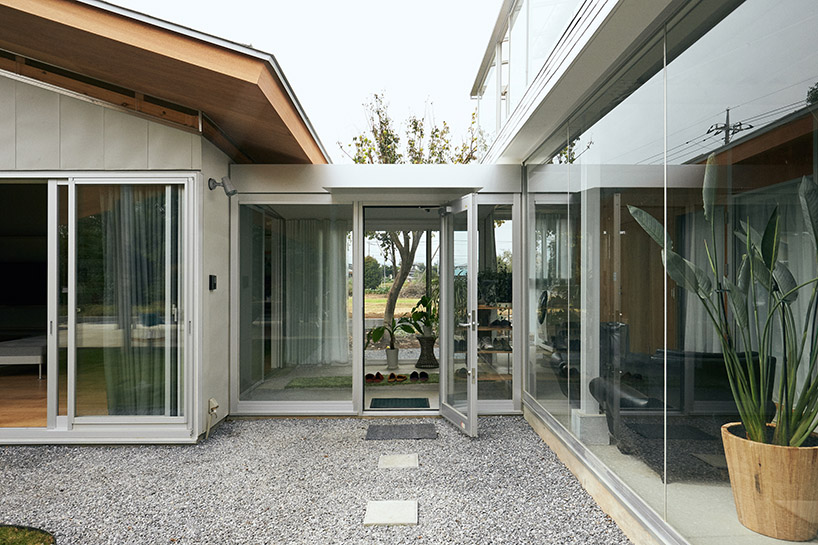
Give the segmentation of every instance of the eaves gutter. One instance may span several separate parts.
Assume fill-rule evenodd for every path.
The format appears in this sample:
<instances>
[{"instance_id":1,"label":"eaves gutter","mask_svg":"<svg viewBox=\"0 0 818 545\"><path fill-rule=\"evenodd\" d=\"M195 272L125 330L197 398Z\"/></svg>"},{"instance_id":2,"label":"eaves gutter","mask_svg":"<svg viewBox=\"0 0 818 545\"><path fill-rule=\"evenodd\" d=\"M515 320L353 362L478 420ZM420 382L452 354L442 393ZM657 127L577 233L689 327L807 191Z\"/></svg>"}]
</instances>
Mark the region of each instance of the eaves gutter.
<instances>
[{"instance_id":1,"label":"eaves gutter","mask_svg":"<svg viewBox=\"0 0 818 545\"><path fill-rule=\"evenodd\" d=\"M256 59L263 61L281 82L285 91L328 164L332 163L331 159L299 101L276 59L272 54L258 50L246 45L234 42L145 14L138 12L100 0L75 0L80 3L160 28Z\"/></svg>"}]
</instances>

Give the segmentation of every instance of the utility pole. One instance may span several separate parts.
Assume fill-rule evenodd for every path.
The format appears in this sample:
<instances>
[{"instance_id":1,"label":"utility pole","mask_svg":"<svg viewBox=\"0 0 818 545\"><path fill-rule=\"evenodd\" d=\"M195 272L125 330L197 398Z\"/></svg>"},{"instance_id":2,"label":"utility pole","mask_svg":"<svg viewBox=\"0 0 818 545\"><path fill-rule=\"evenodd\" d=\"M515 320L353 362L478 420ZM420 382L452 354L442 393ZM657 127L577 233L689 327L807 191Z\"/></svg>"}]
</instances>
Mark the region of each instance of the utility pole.
<instances>
[{"instance_id":1,"label":"utility pole","mask_svg":"<svg viewBox=\"0 0 818 545\"><path fill-rule=\"evenodd\" d=\"M731 136L739 132L753 128L753 125L740 122L742 121L732 124L730 122L730 109L726 108L726 119L724 124L719 123L711 125L707 132L707 134L724 132L724 144L726 145L730 144Z\"/></svg>"}]
</instances>

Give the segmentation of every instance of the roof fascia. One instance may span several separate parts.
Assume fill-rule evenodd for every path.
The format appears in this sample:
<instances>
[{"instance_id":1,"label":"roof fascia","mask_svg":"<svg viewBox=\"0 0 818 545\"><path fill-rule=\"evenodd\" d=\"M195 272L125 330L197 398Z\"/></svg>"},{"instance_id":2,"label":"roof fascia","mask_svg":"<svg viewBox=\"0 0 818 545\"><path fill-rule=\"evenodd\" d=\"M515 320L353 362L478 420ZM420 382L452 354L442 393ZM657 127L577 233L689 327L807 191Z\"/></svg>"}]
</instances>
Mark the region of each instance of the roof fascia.
<instances>
[{"instance_id":1,"label":"roof fascia","mask_svg":"<svg viewBox=\"0 0 818 545\"><path fill-rule=\"evenodd\" d=\"M273 55L250 47L180 25L99 0L76 0L80 3L124 17L128 18L213 45L262 61L267 69L281 84L284 90L320 151L327 163L331 163L331 159L307 115L299 101L279 64Z\"/></svg>"}]
</instances>

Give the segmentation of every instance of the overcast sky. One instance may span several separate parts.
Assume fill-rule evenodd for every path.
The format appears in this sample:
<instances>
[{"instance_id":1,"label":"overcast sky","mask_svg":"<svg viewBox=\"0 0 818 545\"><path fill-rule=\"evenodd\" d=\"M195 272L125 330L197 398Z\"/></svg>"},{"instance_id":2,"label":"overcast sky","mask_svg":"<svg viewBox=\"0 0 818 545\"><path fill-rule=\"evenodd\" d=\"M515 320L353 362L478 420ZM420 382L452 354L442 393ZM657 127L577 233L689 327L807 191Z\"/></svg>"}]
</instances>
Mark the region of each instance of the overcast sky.
<instances>
[{"instance_id":1,"label":"overcast sky","mask_svg":"<svg viewBox=\"0 0 818 545\"><path fill-rule=\"evenodd\" d=\"M286 1L238 0L113 0L114 4L262 50L275 56L333 161L337 163L350 162L335 142L348 142L365 128L363 103L375 92L385 92L392 117L400 121L411 115L431 114L438 123L445 120L452 126L456 141L461 139L476 104L468 96L503 0L308 0Z\"/></svg>"}]
</instances>

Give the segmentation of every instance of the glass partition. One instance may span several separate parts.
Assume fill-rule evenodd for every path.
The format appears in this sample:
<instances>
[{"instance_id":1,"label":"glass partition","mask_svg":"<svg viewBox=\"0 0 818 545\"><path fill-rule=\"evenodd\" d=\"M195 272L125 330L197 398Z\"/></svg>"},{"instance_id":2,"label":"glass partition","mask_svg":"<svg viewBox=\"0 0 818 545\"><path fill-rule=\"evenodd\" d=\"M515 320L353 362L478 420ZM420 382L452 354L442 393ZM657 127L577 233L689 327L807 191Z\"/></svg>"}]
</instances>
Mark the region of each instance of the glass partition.
<instances>
[{"instance_id":1,"label":"glass partition","mask_svg":"<svg viewBox=\"0 0 818 545\"><path fill-rule=\"evenodd\" d=\"M553 416L647 504L692 543L774 543L781 542L751 531L738 522L720 427L740 417L723 354L734 346L745 369L774 376L785 360L782 326L798 332L810 319L811 287L788 301L790 312L783 325L772 323L773 340L758 349L759 333L751 329L741 333L742 314L771 309L769 297L748 292L747 308L732 302L743 280L740 272L748 238L760 245L770 218L778 216L779 262L797 284L818 276L814 246L798 194L818 178L818 59L812 46L818 6L806 0L773 5L761 0L750 0L732 5L692 4L667 22L666 30L647 38L641 48L606 85L599 86L568 124L568 146L552 150L553 163L529 169L528 250L529 333L526 393ZM702 272L695 277L708 276L715 311L708 312L696 293L670 280L660 244L642 226L654 220L665 227L672 249ZM787 380L787 391L775 377L759 390L763 399L755 412L780 421L783 396L815 382L815 374L804 367ZM567 290L568 305L557 296L564 272L559 248L576 243L580 258L570 260L580 285ZM710 322L714 312L732 333L720 334ZM560 329L571 331L578 323L580 336L562 343ZM559 193L570 195L568 206L553 198ZM776 286L789 282L777 268ZM575 368L571 362L574 349L580 354ZM572 216L575 200L582 214ZM570 301L579 299L576 316ZM707 159L712 163L705 183ZM561 341L567 356L559 357ZM534 1L528 15L534 21Z\"/></svg>"},{"instance_id":2,"label":"glass partition","mask_svg":"<svg viewBox=\"0 0 818 545\"><path fill-rule=\"evenodd\" d=\"M239 311L240 401L325 401L352 400L351 327L351 283L352 206L346 205L239 205L239 264L240 286Z\"/></svg>"}]
</instances>

